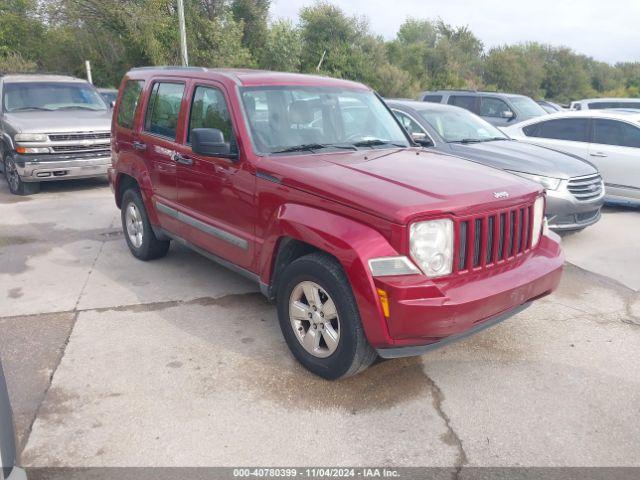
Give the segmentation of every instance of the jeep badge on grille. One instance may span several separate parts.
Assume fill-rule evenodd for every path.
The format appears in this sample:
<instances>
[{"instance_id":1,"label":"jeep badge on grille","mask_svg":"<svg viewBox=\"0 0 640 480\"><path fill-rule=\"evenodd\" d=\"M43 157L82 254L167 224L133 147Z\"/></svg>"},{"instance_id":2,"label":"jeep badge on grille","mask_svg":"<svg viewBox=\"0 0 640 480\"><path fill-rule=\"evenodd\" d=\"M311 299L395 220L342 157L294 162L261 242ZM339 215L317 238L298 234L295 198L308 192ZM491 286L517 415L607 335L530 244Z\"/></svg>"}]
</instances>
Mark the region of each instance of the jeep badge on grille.
<instances>
[{"instance_id":1,"label":"jeep badge on grille","mask_svg":"<svg viewBox=\"0 0 640 480\"><path fill-rule=\"evenodd\" d=\"M497 199L509 198L509 193L506 191L500 191L498 192L493 192L493 196Z\"/></svg>"}]
</instances>

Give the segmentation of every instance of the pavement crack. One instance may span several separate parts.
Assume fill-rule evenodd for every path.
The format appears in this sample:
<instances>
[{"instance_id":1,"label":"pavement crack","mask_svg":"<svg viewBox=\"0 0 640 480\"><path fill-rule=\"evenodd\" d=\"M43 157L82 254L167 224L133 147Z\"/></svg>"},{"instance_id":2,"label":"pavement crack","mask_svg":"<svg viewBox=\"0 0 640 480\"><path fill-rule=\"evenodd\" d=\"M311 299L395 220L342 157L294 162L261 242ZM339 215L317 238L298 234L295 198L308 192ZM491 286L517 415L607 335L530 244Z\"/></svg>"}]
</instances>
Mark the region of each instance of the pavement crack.
<instances>
[{"instance_id":1,"label":"pavement crack","mask_svg":"<svg viewBox=\"0 0 640 480\"><path fill-rule=\"evenodd\" d=\"M455 447L457 451L456 460L454 466L455 470L452 476L453 480L458 480L463 466L468 463L468 458L461 439L457 433L453 428L449 417L444 410L443 405L445 398L444 394L440 388L430 376L425 372L425 376L432 400L432 404L438 415L443 421L447 430L441 437L442 441L448 445Z\"/></svg>"}]
</instances>

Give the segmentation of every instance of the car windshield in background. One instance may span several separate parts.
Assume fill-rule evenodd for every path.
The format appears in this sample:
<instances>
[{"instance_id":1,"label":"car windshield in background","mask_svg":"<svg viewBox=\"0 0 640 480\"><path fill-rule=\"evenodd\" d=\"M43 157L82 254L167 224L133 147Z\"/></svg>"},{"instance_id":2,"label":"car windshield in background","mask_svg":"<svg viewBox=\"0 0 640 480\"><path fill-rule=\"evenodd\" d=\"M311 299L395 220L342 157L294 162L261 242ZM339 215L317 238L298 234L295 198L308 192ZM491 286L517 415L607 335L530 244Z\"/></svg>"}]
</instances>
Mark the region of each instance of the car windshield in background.
<instances>
[{"instance_id":1,"label":"car windshield in background","mask_svg":"<svg viewBox=\"0 0 640 480\"><path fill-rule=\"evenodd\" d=\"M520 113L522 115L528 117L533 117L537 116L546 115L547 113L543 108L529 97L521 96L512 96L508 98Z\"/></svg>"},{"instance_id":2,"label":"car windshield in background","mask_svg":"<svg viewBox=\"0 0 640 480\"><path fill-rule=\"evenodd\" d=\"M277 86L271 87L241 88L241 96L254 147L257 152L265 154L341 149L354 150L362 148L385 148L397 146L403 147L410 146L407 138L394 118L373 92L326 87Z\"/></svg>"},{"instance_id":3,"label":"car windshield in background","mask_svg":"<svg viewBox=\"0 0 640 480\"><path fill-rule=\"evenodd\" d=\"M70 109L94 110L95 111L106 110L107 106L97 91L89 85L81 83L47 82L17 82L4 84L3 107L5 112L15 112L35 110L52 111Z\"/></svg>"},{"instance_id":4,"label":"car windshield in background","mask_svg":"<svg viewBox=\"0 0 640 480\"><path fill-rule=\"evenodd\" d=\"M498 140L506 140L507 138L500 130L466 110L462 109L450 109L445 110L422 110L418 112L438 133L445 141L450 143L457 142L480 142Z\"/></svg>"}]
</instances>

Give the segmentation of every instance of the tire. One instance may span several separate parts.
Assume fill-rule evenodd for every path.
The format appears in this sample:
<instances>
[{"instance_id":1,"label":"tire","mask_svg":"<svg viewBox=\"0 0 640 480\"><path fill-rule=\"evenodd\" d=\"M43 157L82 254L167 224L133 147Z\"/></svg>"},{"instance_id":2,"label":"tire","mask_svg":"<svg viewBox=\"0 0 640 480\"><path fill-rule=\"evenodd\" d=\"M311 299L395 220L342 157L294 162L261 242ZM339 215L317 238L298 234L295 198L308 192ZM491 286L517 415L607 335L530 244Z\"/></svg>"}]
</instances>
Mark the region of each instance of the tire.
<instances>
[{"instance_id":1,"label":"tire","mask_svg":"<svg viewBox=\"0 0 640 480\"><path fill-rule=\"evenodd\" d=\"M124 192L121 208L121 213L122 225L125 239L132 254L137 258L141 260L146 261L164 257L168 252L170 245L170 241L166 240L159 240L156 236L151 226L140 192L137 188L130 188Z\"/></svg>"},{"instance_id":2,"label":"tire","mask_svg":"<svg viewBox=\"0 0 640 480\"><path fill-rule=\"evenodd\" d=\"M296 359L309 371L325 379L332 380L351 376L364 370L376 360L377 354L367 341L360 318L359 311L348 280L340 264L332 257L324 253L318 252L301 257L286 266L282 273L277 295L277 305L280 327L288 346ZM314 301L309 301L306 297L312 292L314 287L318 295ZM318 303L322 306L316 310L312 307ZM333 301L334 309L330 306L329 299ZM326 341L334 338L337 331L337 340ZM310 347L318 344L311 353ZM335 320L332 311L336 314Z\"/></svg>"},{"instance_id":3,"label":"tire","mask_svg":"<svg viewBox=\"0 0 640 480\"><path fill-rule=\"evenodd\" d=\"M24 182L20 177L17 171L13 155L7 154L4 158L3 164L5 177L11 193L18 195L24 196L38 193L40 190L40 182Z\"/></svg>"}]
</instances>

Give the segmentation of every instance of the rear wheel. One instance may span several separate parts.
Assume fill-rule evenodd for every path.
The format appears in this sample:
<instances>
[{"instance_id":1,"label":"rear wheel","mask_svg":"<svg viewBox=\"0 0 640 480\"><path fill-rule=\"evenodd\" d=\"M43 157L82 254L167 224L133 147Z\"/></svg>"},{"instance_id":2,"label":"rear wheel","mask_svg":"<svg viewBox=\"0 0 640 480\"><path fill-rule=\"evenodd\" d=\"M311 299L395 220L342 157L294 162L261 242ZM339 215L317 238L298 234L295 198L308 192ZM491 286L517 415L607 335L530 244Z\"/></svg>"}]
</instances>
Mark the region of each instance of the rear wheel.
<instances>
[{"instance_id":1,"label":"rear wheel","mask_svg":"<svg viewBox=\"0 0 640 480\"><path fill-rule=\"evenodd\" d=\"M146 261L162 257L166 255L170 246L170 241L166 240L159 240L156 236L152 228L147 215L141 195L138 189L131 188L124 193L121 208L121 216L124 235L128 246L131 252L136 258Z\"/></svg>"},{"instance_id":2,"label":"rear wheel","mask_svg":"<svg viewBox=\"0 0 640 480\"><path fill-rule=\"evenodd\" d=\"M11 193L18 195L29 195L37 193L40 191L40 182L24 182L18 173L14 157L8 153L4 157L4 173Z\"/></svg>"},{"instance_id":3,"label":"rear wheel","mask_svg":"<svg viewBox=\"0 0 640 480\"><path fill-rule=\"evenodd\" d=\"M281 281L277 299L279 323L287 344L298 361L314 374L330 380L351 376L367 368L378 356L366 339L355 300L349 283L339 263L332 257L323 253L313 253L297 259L287 266L281 276Z\"/></svg>"}]
</instances>

